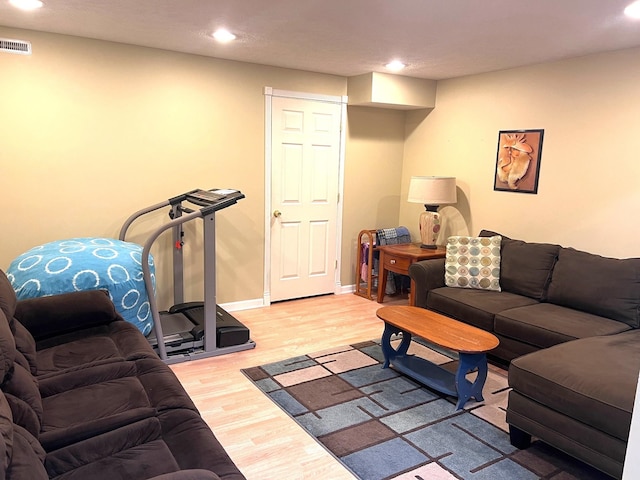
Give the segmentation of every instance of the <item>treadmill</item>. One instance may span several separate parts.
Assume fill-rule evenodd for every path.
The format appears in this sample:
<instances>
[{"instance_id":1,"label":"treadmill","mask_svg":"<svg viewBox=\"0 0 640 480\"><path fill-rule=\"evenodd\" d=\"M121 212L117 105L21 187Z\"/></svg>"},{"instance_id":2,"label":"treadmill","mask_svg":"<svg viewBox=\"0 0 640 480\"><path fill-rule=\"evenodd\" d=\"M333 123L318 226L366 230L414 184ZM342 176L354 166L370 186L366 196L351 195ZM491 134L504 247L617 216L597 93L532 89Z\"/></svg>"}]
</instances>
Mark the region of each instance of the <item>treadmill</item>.
<instances>
[{"instance_id":1,"label":"treadmill","mask_svg":"<svg viewBox=\"0 0 640 480\"><path fill-rule=\"evenodd\" d=\"M144 244L141 261L144 281L149 300L154 326L147 338L162 360L168 363L176 363L195 359L215 356L255 348L255 343L250 338L249 329L216 303L215 215L217 211L233 205L246 196L239 191L228 189L196 189L135 212L126 220L121 229L119 239L124 241L129 227L137 219L146 214L168 206L170 221L153 232ZM204 302L184 302L183 251L183 224L198 218L204 221ZM158 311L149 266L149 253L154 242L162 233L172 228L173 242L173 263L174 305L167 311ZM192 206L184 205L185 201Z\"/></svg>"}]
</instances>

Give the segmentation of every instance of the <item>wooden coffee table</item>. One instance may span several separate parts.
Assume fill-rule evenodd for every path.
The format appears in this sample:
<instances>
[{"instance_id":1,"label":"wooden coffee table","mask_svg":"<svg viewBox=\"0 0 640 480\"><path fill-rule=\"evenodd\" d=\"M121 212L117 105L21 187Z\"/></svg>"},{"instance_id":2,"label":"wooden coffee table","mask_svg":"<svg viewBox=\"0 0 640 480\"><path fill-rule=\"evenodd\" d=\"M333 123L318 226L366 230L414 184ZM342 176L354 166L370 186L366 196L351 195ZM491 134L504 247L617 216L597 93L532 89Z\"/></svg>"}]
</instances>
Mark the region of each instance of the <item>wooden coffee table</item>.
<instances>
[{"instance_id":1,"label":"wooden coffee table","mask_svg":"<svg viewBox=\"0 0 640 480\"><path fill-rule=\"evenodd\" d=\"M458 397L456 408L461 409L472 396L477 401L483 401L482 391L487 375L488 366L486 356L486 352L498 346L499 340L493 334L442 315L419 307L409 306L391 306L378 309L376 315L385 322L381 344L385 360L383 368L387 368L391 365L397 370L425 385L445 394ZM458 352L459 356L458 370L455 374L425 359L407 353L413 334L439 346ZM392 347L390 341L392 334L402 333L402 340L397 350ZM473 382L466 379L466 374L477 369L477 376Z\"/></svg>"}]
</instances>

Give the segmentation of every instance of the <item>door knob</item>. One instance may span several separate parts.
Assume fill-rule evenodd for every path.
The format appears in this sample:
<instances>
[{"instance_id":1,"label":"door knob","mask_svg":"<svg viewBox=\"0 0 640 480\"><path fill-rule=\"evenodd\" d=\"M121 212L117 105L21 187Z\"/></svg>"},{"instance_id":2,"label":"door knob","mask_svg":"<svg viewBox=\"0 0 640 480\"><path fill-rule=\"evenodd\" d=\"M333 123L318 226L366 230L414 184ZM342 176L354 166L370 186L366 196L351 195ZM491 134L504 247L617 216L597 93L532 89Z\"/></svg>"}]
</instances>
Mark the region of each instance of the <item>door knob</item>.
<instances>
[{"instance_id":1,"label":"door knob","mask_svg":"<svg viewBox=\"0 0 640 480\"><path fill-rule=\"evenodd\" d=\"M277 218L281 216L281 212L279 210L276 210L273 212L273 216Z\"/></svg>"}]
</instances>

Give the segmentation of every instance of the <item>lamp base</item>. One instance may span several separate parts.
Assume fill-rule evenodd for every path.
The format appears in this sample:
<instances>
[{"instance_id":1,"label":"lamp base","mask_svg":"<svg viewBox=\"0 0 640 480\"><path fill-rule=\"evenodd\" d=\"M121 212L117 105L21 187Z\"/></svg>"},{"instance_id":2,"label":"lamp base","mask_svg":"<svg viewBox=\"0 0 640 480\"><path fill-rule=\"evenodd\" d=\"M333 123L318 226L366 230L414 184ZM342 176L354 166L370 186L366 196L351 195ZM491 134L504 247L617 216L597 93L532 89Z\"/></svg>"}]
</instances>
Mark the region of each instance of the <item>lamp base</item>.
<instances>
[{"instance_id":1,"label":"lamp base","mask_svg":"<svg viewBox=\"0 0 640 480\"><path fill-rule=\"evenodd\" d=\"M436 241L441 228L441 223L440 214L436 211L437 207L429 205L426 211L421 212L420 221L421 248L430 249L437 249Z\"/></svg>"}]
</instances>

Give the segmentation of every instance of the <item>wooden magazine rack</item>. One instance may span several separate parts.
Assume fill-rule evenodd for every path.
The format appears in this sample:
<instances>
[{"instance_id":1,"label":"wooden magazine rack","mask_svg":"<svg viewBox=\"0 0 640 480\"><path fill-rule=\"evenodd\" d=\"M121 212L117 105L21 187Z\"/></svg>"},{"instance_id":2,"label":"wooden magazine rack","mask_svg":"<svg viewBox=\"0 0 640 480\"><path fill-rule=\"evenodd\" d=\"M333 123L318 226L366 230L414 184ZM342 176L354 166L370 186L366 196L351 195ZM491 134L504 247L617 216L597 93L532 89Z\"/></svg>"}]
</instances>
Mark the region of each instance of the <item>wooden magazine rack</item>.
<instances>
[{"instance_id":1,"label":"wooden magazine rack","mask_svg":"<svg viewBox=\"0 0 640 480\"><path fill-rule=\"evenodd\" d=\"M374 269L374 252L376 248L376 242L377 230L361 230L358 236L356 258L356 270L355 275L356 281L354 293L370 300L374 299L374 284L378 277L377 273Z\"/></svg>"}]
</instances>

